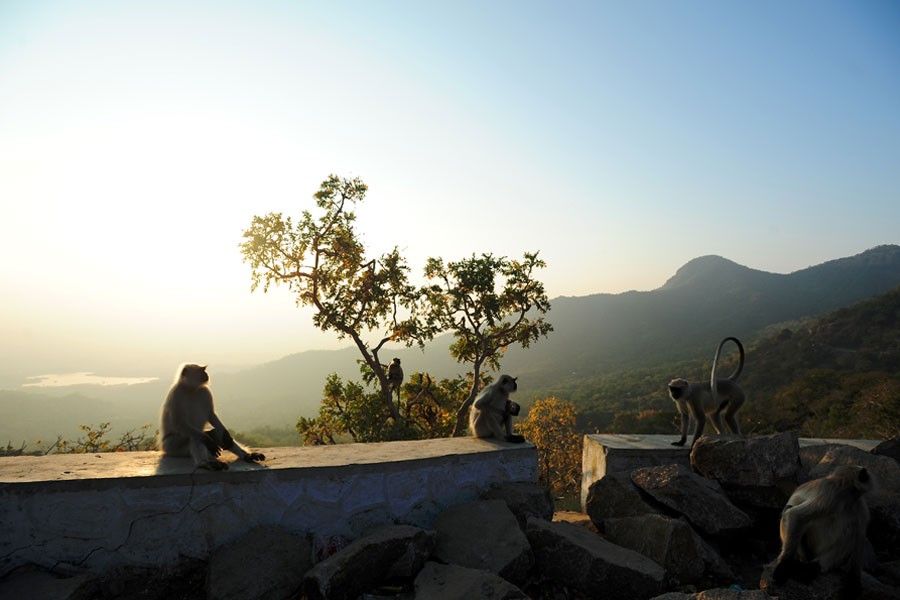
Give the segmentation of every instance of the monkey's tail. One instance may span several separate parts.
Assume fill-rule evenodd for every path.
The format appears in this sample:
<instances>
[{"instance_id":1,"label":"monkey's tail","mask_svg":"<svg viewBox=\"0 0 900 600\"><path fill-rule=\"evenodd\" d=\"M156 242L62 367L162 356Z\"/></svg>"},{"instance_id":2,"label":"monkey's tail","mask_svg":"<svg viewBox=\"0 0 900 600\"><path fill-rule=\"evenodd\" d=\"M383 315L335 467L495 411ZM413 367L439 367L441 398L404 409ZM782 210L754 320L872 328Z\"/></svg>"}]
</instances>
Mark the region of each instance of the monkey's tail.
<instances>
[{"instance_id":1,"label":"monkey's tail","mask_svg":"<svg viewBox=\"0 0 900 600\"><path fill-rule=\"evenodd\" d=\"M710 391L712 400L714 405L718 404L717 387L717 379L716 374L718 361L720 357L722 349L728 341L733 341L736 345L739 351L739 364L735 370L728 378L732 382L737 380L743 370L745 359L745 351L741 342L735 337L725 337L719 344L716 351L712 365L710 379ZM717 413L721 412L728 404L729 400L725 399L717 408Z\"/></svg>"}]
</instances>

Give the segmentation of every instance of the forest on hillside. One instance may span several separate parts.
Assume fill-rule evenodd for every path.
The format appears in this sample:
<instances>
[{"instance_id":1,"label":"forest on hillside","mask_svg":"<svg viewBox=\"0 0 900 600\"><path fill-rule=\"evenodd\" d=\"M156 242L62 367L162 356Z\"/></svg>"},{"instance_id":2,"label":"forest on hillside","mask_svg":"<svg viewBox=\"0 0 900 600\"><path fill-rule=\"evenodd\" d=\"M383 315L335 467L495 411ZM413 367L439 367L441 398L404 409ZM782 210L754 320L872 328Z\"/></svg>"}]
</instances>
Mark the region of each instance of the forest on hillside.
<instances>
[{"instance_id":1,"label":"forest on hillside","mask_svg":"<svg viewBox=\"0 0 900 600\"><path fill-rule=\"evenodd\" d=\"M886 438L900 434L900 287L887 293L817 318L769 327L747 342L746 367L739 381L749 397L739 417L745 431L756 434L795 429L802 435L819 437ZM579 425L585 431L644 433L674 433L675 409L666 392L666 383L676 376L695 381L708 379L712 356L708 360L694 360L620 372L557 386L551 394L573 401L579 409ZM720 377L730 373L736 360L733 355L721 366Z\"/></svg>"}]
</instances>

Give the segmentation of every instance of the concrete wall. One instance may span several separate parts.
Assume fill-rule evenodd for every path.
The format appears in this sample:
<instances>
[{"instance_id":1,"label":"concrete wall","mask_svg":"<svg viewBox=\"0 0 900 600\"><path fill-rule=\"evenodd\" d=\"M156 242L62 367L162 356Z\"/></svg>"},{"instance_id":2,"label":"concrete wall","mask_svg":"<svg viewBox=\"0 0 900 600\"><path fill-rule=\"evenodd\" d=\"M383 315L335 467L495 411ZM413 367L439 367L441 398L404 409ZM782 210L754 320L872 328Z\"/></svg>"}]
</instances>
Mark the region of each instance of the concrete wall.
<instances>
[{"instance_id":1,"label":"concrete wall","mask_svg":"<svg viewBox=\"0 0 900 600\"><path fill-rule=\"evenodd\" d=\"M99 573L115 565L163 565L177 561L180 556L205 558L212 548L235 538L257 524L276 524L296 532L310 532L322 544L337 536L354 537L369 527L393 521L427 526L444 507L474 498L494 483L537 480L537 453L531 444L512 445L468 438L419 441L317 447L264 449L268 459L263 467L236 462L228 472L194 471L187 459L162 459L159 453L147 452L0 458L0 576L23 563L33 563L62 572L87 570Z\"/></svg>"}]
</instances>

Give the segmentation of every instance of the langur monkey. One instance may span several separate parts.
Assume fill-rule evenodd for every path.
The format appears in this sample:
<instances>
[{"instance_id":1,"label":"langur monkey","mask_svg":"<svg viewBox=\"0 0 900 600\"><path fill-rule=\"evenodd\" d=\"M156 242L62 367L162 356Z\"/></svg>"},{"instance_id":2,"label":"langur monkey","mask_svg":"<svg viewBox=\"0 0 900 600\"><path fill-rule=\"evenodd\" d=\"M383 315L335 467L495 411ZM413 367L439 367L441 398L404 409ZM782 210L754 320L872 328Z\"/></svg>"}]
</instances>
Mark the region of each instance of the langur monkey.
<instances>
[{"instance_id":1,"label":"langur monkey","mask_svg":"<svg viewBox=\"0 0 900 600\"><path fill-rule=\"evenodd\" d=\"M400 400L400 391L404 376L401 366L401 362L399 358L394 358L392 362L388 367L387 376L392 395L396 390L398 401Z\"/></svg>"},{"instance_id":2,"label":"langur monkey","mask_svg":"<svg viewBox=\"0 0 900 600\"><path fill-rule=\"evenodd\" d=\"M721 434L724 430L721 413L725 411L724 420L731 432L740 436L741 432L735 415L745 401L745 396L737 381L743 369L745 358L744 348L736 337L727 337L720 342L715 354L709 382L691 383L681 378L670 380L668 387L670 396L675 403L680 415L681 438L671 445L682 446L686 443L689 420L696 422L692 444L692 448L703 432L708 414L717 433ZM717 364L723 347L729 341L734 341L740 353L739 364L734 372L727 379L716 379ZM723 398L720 403L719 396Z\"/></svg>"},{"instance_id":3,"label":"langur monkey","mask_svg":"<svg viewBox=\"0 0 900 600\"><path fill-rule=\"evenodd\" d=\"M218 470L228 469L228 465L217 458L223 449L228 450L247 462L256 462L265 460L264 454L248 451L235 442L215 412L212 393L207 385L209 378L205 366L186 364L179 369L175 381L162 406L160 431L161 449L166 456L191 456L196 467ZM207 424L213 425L211 430L204 430Z\"/></svg>"},{"instance_id":4,"label":"langur monkey","mask_svg":"<svg viewBox=\"0 0 900 600\"><path fill-rule=\"evenodd\" d=\"M470 430L475 437L483 438L490 437L515 443L521 443L525 441L524 436L513 433L512 424L512 417L518 415L520 411L520 406L509 399L509 394L517 390L516 378L504 374L495 382L485 387L477 397L470 410L469 422Z\"/></svg>"},{"instance_id":5,"label":"langur monkey","mask_svg":"<svg viewBox=\"0 0 900 600\"><path fill-rule=\"evenodd\" d=\"M789 498L781 516L780 529L782 549L776 561L772 577L776 583L782 583L789 578L810 579L820 572L838 570L846 573L850 588L859 589L869 518L869 510L864 496L874 488L872 478L867 469L857 466L839 466L826 477L807 482L799 486Z\"/></svg>"}]
</instances>

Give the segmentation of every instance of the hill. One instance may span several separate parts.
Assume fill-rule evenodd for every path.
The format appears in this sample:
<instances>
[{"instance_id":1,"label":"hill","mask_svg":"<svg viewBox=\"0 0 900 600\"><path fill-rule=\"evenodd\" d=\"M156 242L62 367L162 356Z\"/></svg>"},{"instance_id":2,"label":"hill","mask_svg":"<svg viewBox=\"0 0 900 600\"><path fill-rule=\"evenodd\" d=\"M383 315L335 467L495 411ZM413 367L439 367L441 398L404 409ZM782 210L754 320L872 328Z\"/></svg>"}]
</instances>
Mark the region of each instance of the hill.
<instances>
[{"instance_id":1,"label":"hill","mask_svg":"<svg viewBox=\"0 0 900 600\"><path fill-rule=\"evenodd\" d=\"M816 318L785 324L765 330L747 343L747 363L740 382L749 396L741 420L747 430L762 433L795 429L806 435L845 437L890 437L900 433L900 291L899 287L882 295ZM626 372L610 374L557 387L553 393L576 401L582 409L585 427L612 431L653 432L671 432L674 409L666 394L665 383L677 375L695 380L708 378L710 359L698 359ZM733 356L722 367L722 373L730 372L735 360Z\"/></svg>"}]
</instances>

